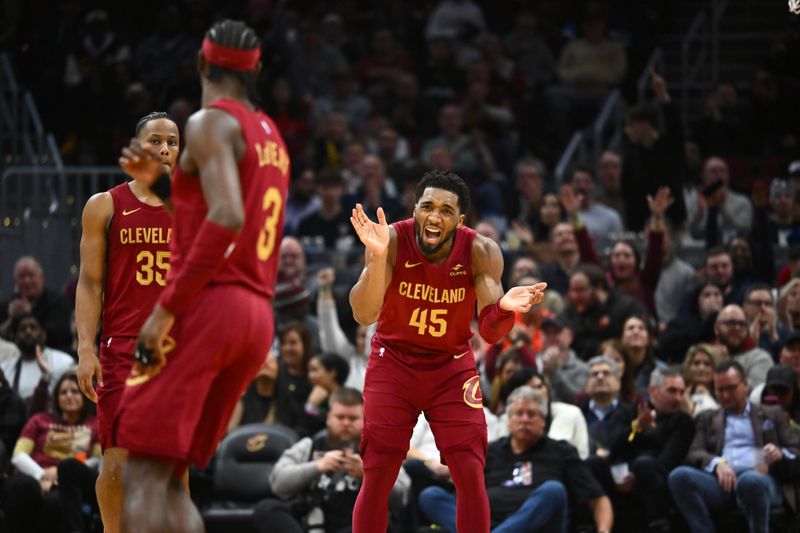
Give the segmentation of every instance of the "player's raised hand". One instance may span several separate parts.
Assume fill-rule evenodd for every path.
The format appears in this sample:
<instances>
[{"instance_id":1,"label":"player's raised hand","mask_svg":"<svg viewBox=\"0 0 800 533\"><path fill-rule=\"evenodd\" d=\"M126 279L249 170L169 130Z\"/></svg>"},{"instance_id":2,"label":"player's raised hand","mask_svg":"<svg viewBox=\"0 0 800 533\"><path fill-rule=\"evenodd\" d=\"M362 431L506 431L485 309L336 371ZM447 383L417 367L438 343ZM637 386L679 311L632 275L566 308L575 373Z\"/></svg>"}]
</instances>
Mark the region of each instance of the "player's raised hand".
<instances>
[{"instance_id":1,"label":"player's raised hand","mask_svg":"<svg viewBox=\"0 0 800 533\"><path fill-rule=\"evenodd\" d=\"M362 204L357 203L351 214L350 220L360 240L370 252L375 255L382 255L386 253L390 240L390 230L383 209L379 206L377 210L378 223L371 221L364 211Z\"/></svg>"},{"instance_id":2,"label":"player's raised hand","mask_svg":"<svg viewBox=\"0 0 800 533\"><path fill-rule=\"evenodd\" d=\"M519 312L523 313L529 311L533 306L542 302L544 298L544 291L548 283L542 282L528 286L517 286L510 289L499 301L499 305L502 310Z\"/></svg>"},{"instance_id":3,"label":"player's raised hand","mask_svg":"<svg viewBox=\"0 0 800 533\"><path fill-rule=\"evenodd\" d=\"M167 335L175 320L175 316L160 305L156 305L142 327L137 340L137 347L134 356L136 361L132 370L132 376L136 377L142 375L155 376L162 370L166 363L166 354L174 347L174 343Z\"/></svg>"},{"instance_id":4,"label":"player's raised hand","mask_svg":"<svg viewBox=\"0 0 800 533\"><path fill-rule=\"evenodd\" d=\"M93 347L85 350L79 349L78 353L79 357L79 362L77 372L77 376L79 387L83 394L94 403L97 403L98 397L92 379L96 379L97 385L101 387L103 382L101 366L97 355Z\"/></svg>"},{"instance_id":5,"label":"player's raised hand","mask_svg":"<svg viewBox=\"0 0 800 533\"><path fill-rule=\"evenodd\" d=\"M127 147L123 148L122 153L118 160L120 167L130 176L148 186L151 184L165 171L160 154L152 148L146 146L137 139L133 138Z\"/></svg>"}]
</instances>

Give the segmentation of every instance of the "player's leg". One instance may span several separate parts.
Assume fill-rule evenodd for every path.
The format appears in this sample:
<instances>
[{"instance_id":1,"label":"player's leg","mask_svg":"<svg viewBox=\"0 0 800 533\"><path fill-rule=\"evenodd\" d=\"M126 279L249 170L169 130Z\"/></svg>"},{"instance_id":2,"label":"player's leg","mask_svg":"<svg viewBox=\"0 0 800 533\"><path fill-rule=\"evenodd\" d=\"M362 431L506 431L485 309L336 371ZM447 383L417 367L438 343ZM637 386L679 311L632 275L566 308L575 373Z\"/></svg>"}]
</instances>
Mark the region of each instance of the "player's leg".
<instances>
[{"instance_id":1,"label":"player's leg","mask_svg":"<svg viewBox=\"0 0 800 533\"><path fill-rule=\"evenodd\" d=\"M175 465L171 462L150 458L133 456L128 459L124 479L125 498L122 525L122 533L196 533L205 531L201 516L183 489L180 480L175 477Z\"/></svg>"},{"instance_id":2,"label":"player's leg","mask_svg":"<svg viewBox=\"0 0 800 533\"><path fill-rule=\"evenodd\" d=\"M123 493L123 482L124 470L128 455L127 450L117 447L105 449L103 456L103 464L95 485L98 504L104 528L106 533L116 533L120 531L120 519L122 511Z\"/></svg>"}]
</instances>

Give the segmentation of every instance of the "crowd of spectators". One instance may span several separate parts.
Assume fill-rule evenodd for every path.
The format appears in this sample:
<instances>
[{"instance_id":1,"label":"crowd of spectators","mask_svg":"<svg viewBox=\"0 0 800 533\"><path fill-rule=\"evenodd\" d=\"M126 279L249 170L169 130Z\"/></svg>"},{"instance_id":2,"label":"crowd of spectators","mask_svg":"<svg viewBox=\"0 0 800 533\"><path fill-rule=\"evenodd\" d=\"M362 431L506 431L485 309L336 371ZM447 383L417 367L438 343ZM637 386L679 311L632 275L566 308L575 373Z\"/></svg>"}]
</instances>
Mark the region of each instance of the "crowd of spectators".
<instances>
[{"instance_id":1,"label":"crowd of spectators","mask_svg":"<svg viewBox=\"0 0 800 533\"><path fill-rule=\"evenodd\" d=\"M513 330L495 346L473 338L489 431L487 478L494 527L512 531L522 522L555 531L566 523L627 531L708 530L721 510L739 507L751 531L766 531L771 517L795 515L800 445L800 146L798 106L788 95L800 82L797 33L778 34L750 79L721 83L709 93L703 115L684 125L663 75L650 75L652 101L636 102L632 85L657 37L672 24L666 3L657 18L641 2L485 2L466 0L385 3L380 9L355 0L332 3L253 0L214 5L206 1L167 2L149 11L123 3L99 6L65 0L31 28L0 32L25 82L33 89L47 126L56 132L65 160L81 164L113 164L136 119L154 109L167 109L180 123L200 104L194 65L202 28L219 15L244 18L264 39L264 72L259 89L265 108L279 125L292 155L292 180L274 304L278 331L273 348L233 414L230 429L249 423L285 424L302 438L278 461L270 477L276 498L259 504L257 516L307 529L339 530L361 484L356 443L361 423L361 396L372 328L355 324L346 297L359 271L357 240L348 221L351 207L360 201L370 213L382 205L391 223L412 213L416 183L427 168L453 169L467 180L475 199L467 223L502 246L506 285L548 282L546 302L517 318ZM71 319L75 290L46 288L44 271L34 257L22 257L14 269L15 292L0 304L0 466L27 491L24 509L41 509L42 521L61 508L76 530L88 530L94 501L84 490L96 439L93 419L68 391L75 350ZM421 417L393 497L393 527L410 531L434 523L453 530L453 488L426 420ZM628 100L622 148L568 169L564 185L554 183L553 165L571 131L590 122L609 90L619 86ZM42 433L58 433L59 447L48 447ZM326 505L304 506L311 495Z\"/></svg>"}]
</instances>

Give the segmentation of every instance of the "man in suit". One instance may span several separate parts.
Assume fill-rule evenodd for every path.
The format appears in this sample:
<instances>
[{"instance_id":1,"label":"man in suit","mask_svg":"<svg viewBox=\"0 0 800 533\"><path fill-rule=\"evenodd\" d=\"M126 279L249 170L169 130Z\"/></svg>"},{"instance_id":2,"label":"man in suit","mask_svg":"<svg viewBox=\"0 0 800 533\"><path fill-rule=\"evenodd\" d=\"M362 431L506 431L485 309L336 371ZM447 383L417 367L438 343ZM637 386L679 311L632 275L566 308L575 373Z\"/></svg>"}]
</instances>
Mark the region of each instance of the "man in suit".
<instances>
[{"instance_id":1,"label":"man in suit","mask_svg":"<svg viewBox=\"0 0 800 533\"><path fill-rule=\"evenodd\" d=\"M693 466L680 466L669 475L669 486L677 507L686 519L692 532L714 532L710 512L738 505L746 515L750 531L754 533L769 532L769 508L780 504L785 496L790 506L795 507L796 497L792 483L781 488L780 482L789 481L797 466L798 449L785 417L779 407L751 405L747 397L748 385L742 365L729 359L715 369L714 382L721 408L701 413L696 420L696 433L686 461Z\"/></svg>"}]
</instances>

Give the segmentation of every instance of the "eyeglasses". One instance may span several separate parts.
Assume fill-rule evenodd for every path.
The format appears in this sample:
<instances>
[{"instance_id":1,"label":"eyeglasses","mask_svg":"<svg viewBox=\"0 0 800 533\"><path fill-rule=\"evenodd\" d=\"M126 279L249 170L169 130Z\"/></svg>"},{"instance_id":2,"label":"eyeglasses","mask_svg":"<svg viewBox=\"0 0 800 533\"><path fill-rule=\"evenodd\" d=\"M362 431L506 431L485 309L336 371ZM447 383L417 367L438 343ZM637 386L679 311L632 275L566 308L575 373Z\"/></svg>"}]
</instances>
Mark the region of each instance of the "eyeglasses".
<instances>
[{"instance_id":1,"label":"eyeglasses","mask_svg":"<svg viewBox=\"0 0 800 533\"><path fill-rule=\"evenodd\" d=\"M759 307L772 307L772 304L773 305L771 300L764 300L753 299L745 301L747 304Z\"/></svg>"},{"instance_id":2,"label":"eyeglasses","mask_svg":"<svg viewBox=\"0 0 800 533\"><path fill-rule=\"evenodd\" d=\"M725 320L718 322L722 325L729 328L747 328L747 322L743 320L734 320Z\"/></svg>"}]
</instances>

